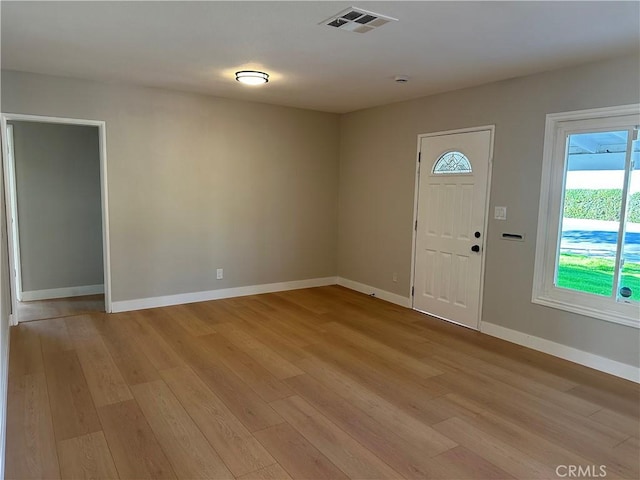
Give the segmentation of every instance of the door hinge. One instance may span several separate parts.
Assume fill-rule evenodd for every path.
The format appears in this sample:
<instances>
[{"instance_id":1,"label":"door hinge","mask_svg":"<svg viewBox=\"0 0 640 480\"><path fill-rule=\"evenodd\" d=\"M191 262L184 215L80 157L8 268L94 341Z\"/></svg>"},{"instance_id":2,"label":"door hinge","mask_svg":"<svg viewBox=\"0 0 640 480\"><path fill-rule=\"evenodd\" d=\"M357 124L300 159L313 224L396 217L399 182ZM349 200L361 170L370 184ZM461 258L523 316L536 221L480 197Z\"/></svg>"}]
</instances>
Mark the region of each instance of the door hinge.
<instances>
[{"instance_id":1,"label":"door hinge","mask_svg":"<svg viewBox=\"0 0 640 480\"><path fill-rule=\"evenodd\" d=\"M417 231L418 220L415 221L414 230Z\"/></svg>"},{"instance_id":2,"label":"door hinge","mask_svg":"<svg viewBox=\"0 0 640 480\"><path fill-rule=\"evenodd\" d=\"M419 164L421 161L421 152L419 152L418 161Z\"/></svg>"},{"instance_id":3,"label":"door hinge","mask_svg":"<svg viewBox=\"0 0 640 480\"><path fill-rule=\"evenodd\" d=\"M415 292L414 287L415 286L412 286L411 294L412 298L414 295L414 290Z\"/></svg>"}]
</instances>

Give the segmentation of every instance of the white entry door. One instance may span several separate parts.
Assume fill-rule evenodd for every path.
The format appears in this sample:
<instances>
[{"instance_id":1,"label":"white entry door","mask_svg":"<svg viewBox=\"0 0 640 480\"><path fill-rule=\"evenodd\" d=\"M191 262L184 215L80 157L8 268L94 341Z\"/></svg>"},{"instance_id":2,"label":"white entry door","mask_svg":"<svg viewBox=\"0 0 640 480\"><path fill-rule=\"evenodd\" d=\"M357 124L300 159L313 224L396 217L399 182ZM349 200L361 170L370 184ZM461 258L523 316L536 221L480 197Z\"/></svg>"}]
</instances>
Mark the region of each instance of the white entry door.
<instances>
[{"instance_id":1,"label":"white entry door","mask_svg":"<svg viewBox=\"0 0 640 480\"><path fill-rule=\"evenodd\" d=\"M414 279L413 308L475 329L479 326L486 209L486 200L490 159L492 149L493 129L488 128L483 130L426 136L421 139Z\"/></svg>"}]
</instances>

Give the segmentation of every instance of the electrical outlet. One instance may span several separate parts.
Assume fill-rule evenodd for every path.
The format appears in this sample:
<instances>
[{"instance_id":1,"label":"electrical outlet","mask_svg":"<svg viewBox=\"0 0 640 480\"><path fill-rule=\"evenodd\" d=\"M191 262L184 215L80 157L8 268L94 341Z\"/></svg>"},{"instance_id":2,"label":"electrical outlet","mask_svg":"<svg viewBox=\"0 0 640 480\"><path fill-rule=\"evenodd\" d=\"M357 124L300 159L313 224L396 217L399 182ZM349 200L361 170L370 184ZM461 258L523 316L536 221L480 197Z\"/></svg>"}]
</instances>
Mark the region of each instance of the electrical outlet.
<instances>
[{"instance_id":1,"label":"electrical outlet","mask_svg":"<svg viewBox=\"0 0 640 480\"><path fill-rule=\"evenodd\" d=\"M216 272L216 277L218 280L223 279L223 270L222 268L218 268Z\"/></svg>"},{"instance_id":2,"label":"electrical outlet","mask_svg":"<svg viewBox=\"0 0 640 480\"><path fill-rule=\"evenodd\" d=\"M398 276L397 272L394 272L392 277L392 281L395 282L399 281L398 280Z\"/></svg>"}]
</instances>

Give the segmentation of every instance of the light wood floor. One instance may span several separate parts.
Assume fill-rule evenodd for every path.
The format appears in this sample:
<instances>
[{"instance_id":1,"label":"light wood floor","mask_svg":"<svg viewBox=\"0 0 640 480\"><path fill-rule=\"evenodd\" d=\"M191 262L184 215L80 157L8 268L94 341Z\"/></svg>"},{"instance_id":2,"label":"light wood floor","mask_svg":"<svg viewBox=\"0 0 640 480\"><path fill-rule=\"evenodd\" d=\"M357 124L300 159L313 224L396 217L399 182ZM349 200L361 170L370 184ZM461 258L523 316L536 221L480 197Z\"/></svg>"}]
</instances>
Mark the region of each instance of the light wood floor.
<instances>
[{"instance_id":1,"label":"light wood floor","mask_svg":"<svg viewBox=\"0 0 640 480\"><path fill-rule=\"evenodd\" d=\"M639 478L639 388L635 384L474 332L336 286L110 315L92 314L22 324L12 329L6 465L7 478L143 478L340 479L344 478L553 479L558 465L605 468L607 478Z\"/></svg>"},{"instance_id":2,"label":"light wood floor","mask_svg":"<svg viewBox=\"0 0 640 480\"><path fill-rule=\"evenodd\" d=\"M22 302L18 302L18 317L20 322L83 314L84 313L96 313L105 311L104 304L104 294L96 295L83 296L45 300Z\"/></svg>"}]
</instances>

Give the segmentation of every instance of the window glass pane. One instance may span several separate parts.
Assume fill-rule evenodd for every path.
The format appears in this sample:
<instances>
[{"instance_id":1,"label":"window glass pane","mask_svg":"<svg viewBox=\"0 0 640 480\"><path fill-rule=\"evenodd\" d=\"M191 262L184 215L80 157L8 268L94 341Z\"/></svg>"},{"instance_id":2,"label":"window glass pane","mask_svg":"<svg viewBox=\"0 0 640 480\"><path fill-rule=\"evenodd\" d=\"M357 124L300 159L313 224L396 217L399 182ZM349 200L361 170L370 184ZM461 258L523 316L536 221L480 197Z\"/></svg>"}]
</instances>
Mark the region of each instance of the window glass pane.
<instances>
[{"instance_id":1,"label":"window glass pane","mask_svg":"<svg viewBox=\"0 0 640 480\"><path fill-rule=\"evenodd\" d=\"M586 133L570 135L568 140L565 189L563 201L564 206L560 244L556 274L556 286L588 293L612 297L614 288L614 275L624 180L627 139L628 135L627 131L612 131L608 132Z\"/></svg>"},{"instance_id":2,"label":"window glass pane","mask_svg":"<svg viewBox=\"0 0 640 480\"><path fill-rule=\"evenodd\" d=\"M634 140L631 158L635 168L630 172L631 176L628 194L626 218L626 229L623 246L622 255L623 260L618 291L618 298L625 300L640 301L640 142Z\"/></svg>"},{"instance_id":3,"label":"window glass pane","mask_svg":"<svg viewBox=\"0 0 640 480\"><path fill-rule=\"evenodd\" d=\"M463 153L455 151L451 151L442 155L435 163L432 172L435 174L455 174L472 173L472 169L471 164L467 157Z\"/></svg>"}]
</instances>

